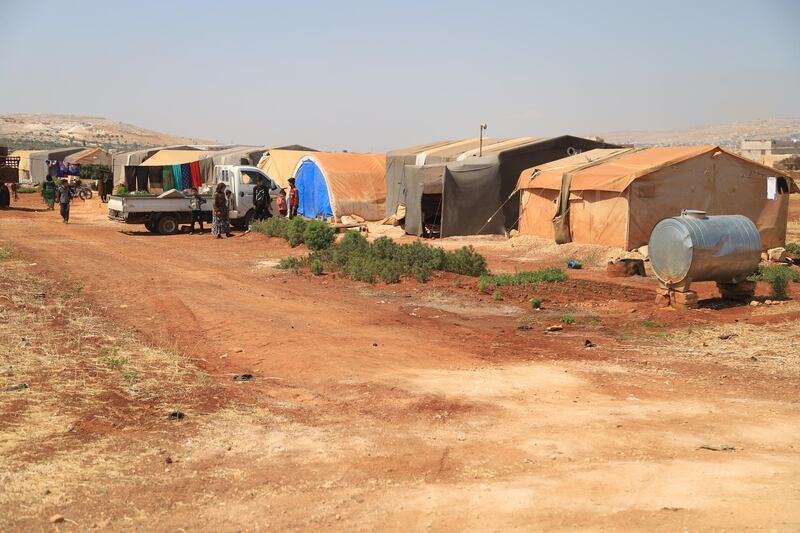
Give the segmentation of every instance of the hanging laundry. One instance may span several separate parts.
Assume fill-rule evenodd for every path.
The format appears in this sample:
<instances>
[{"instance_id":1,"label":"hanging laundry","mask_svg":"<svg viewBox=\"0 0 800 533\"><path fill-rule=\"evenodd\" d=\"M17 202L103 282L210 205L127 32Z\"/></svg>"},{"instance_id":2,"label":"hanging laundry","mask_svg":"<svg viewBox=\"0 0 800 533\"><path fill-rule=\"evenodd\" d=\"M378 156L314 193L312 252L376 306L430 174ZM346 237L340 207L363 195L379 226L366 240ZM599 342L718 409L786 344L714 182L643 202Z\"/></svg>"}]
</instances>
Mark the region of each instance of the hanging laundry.
<instances>
[{"instance_id":1,"label":"hanging laundry","mask_svg":"<svg viewBox=\"0 0 800 533\"><path fill-rule=\"evenodd\" d=\"M181 179L181 183L184 190L192 187L191 170L189 163L185 163L180 165Z\"/></svg>"},{"instance_id":2,"label":"hanging laundry","mask_svg":"<svg viewBox=\"0 0 800 533\"><path fill-rule=\"evenodd\" d=\"M173 164L172 167L172 171L175 188L179 190L183 190L184 188L182 183L181 174L181 164Z\"/></svg>"},{"instance_id":3,"label":"hanging laundry","mask_svg":"<svg viewBox=\"0 0 800 533\"><path fill-rule=\"evenodd\" d=\"M146 192L148 191L148 187L149 171L148 167L135 167L136 181L136 190Z\"/></svg>"},{"instance_id":4,"label":"hanging laundry","mask_svg":"<svg viewBox=\"0 0 800 533\"><path fill-rule=\"evenodd\" d=\"M163 190L167 191L171 189L176 188L174 183L172 171L172 166L162 166L162 174Z\"/></svg>"},{"instance_id":5,"label":"hanging laundry","mask_svg":"<svg viewBox=\"0 0 800 533\"><path fill-rule=\"evenodd\" d=\"M196 188L200 188L202 185L202 181L200 168L200 164L198 161L190 163L190 167L191 179L192 187Z\"/></svg>"}]
</instances>

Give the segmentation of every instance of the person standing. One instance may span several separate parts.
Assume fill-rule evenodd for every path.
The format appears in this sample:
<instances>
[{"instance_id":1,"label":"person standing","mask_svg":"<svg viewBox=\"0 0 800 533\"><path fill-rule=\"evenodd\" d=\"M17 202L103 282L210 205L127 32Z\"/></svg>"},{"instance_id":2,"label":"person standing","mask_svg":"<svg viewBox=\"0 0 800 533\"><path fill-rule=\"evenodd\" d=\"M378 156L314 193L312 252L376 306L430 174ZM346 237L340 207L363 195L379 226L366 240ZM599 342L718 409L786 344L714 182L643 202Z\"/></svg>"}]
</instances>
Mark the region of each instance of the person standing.
<instances>
[{"instance_id":1,"label":"person standing","mask_svg":"<svg viewBox=\"0 0 800 533\"><path fill-rule=\"evenodd\" d=\"M223 232L227 237L231 237L230 228L230 224L229 211L225 195L225 189L226 187L224 183L219 183L216 188L213 198L212 233L221 240Z\"/></svg>"},{"instance_id":2,"label":"person standing","mask_svg":"<svg viewBox=\"0 0 800 533\"><path fill-rule=\"evenodd\" d=\"M286 197L286 192L283 190L281 190L279 195L276 200L276 206L281 217L286 217L288 213Z\"/></svg>"},{"instance_id":3,"label":"person standing","mask_svg":"<svg viewBox=\"0 0 800 533\"><path fill-rule=\"evenodd\" d=\"M0 209L6 209L10 207L11 199L10 191L5 183L0 183Z\"/></svg>"},{"instance_id":4,"label":"person standing","mask_svg":"<svg viewBox=\"0 0 800 533\"><path fill-rule=\"evenodd\" d=\"M269 189L265 186L263 177L257 177L257 184L253 190L254 220L263 220L271 216L269 209Z\"/></svg>"},{"instance_id":5,"label":"person standing","mask_svg":"<svg viewBox=\"0 0 800 533\"><path fill-rule=\"evenodd\" d=\"M62 179L61 184L55 193L60 205L60 213L64 223L68 223L69 221L70 204L72 199L71 191L67 179Z\"/></svg>"},{"instance_id":6,"label":"person standing","mask_svg":"<svg viewBox=\"0 0 800 533\"><path fill-rule=\"evenodd\" d=\"M190 201L190 205L192 213L192 218L190 234L194 234L195 230L195 224L199 223L200 232L204 232L204 224L202 210L202 205L206 203L206 201L198 192L196 188L191 189L192 194Z\"/></svg>"},{"instance_id":7,"label":"person standing","mask_svg":"<svg viewBox=\"0 0 800 533\"><path fill-rule=\"evenodd\" d=\"M18 187L17 183L11 183L11 191L14 203L16 204L17 203L19 199L18 194Z\"/></svg>"},{"instance_id":8,"label":"person standing","mask_svg":"<svg viewBox=\"0 0 800 533\"><path fill-rule=\"evenodd\" d=\"M42 187L42 196L44 201L47 205L49 210L53 210L56 196L56 186L53 180L52 176L48 175Z\"/></svg>"},{"instance_id":9,"label":"person standing","mask_svg":"<svg viewBox=\"0 0 800 533\"><path fill-rule=\"evenodd\" d=\"M288 181L290 187L288 195L289 219L294 218L297 214L299 206L299 193L295 185L295 178L289 178Z\"/></svg>"},{"instance_id":10,"label":"person standing","mask_svg":"<svg viewBox=\"0 0 800 533\"><path fill-rule=\"evenodd\" d=\"M106 203L106 199L107 195L105 177L103 177L97 181L97 187L98 195L102 203Z\"/></svg>"}]
</instances>

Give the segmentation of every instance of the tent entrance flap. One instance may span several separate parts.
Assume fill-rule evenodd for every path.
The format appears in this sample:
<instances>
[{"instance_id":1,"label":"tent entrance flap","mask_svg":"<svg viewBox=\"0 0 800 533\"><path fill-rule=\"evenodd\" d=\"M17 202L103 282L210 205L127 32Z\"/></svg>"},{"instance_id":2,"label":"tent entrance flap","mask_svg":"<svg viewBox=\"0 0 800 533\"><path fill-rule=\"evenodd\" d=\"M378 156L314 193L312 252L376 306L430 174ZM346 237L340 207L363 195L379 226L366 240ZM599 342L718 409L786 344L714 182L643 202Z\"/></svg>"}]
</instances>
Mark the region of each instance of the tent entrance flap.
<instances>
[{"instance_id":1,"label":"tent entrance flap","mask_svg":"<svg viewBox=\"0 0 800 533\"><path fill-rule=\"evenodd\" d=\"M325 218L333 216L333 212L328 187L325 178L321 169L314 161L308 160L304 160L295 174L296 186L298 190L299 200L298 214L308 218Z\"/></svg>"},{"instance_id":2,"label":"tent entrance flap","mask_svg":"<svg viewBox=\"0 0 800 533\"><path fill-rule=\"evenodd\" d=\"M572 173L563 173L560 193L557 199L555 216L552 218L555 242L558 244L565 244L572 241L569 222L569 206L570 188L572 177Z\"/></svg>"}]
</instances>

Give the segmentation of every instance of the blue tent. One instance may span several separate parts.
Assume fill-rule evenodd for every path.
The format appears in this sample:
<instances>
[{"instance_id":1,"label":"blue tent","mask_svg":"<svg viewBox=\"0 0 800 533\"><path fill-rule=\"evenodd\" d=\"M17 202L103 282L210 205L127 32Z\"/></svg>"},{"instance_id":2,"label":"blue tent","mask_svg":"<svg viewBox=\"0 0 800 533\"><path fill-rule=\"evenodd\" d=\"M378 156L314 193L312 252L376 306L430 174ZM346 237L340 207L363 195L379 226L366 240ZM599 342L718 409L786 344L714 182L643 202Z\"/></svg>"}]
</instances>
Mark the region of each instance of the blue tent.
<instances>
[{"instance_id":1,"label":"blue tent","mask_svg":"<svg viewBox=\"0 0 800 533\"><path fill-rule=\"evenodd\" d=\"M294 176L299 195L299 202L298 213L303 216L309 218L325 218L333 216L333 214L328 187L322 171L315 161L307 159L302 161Z\"/></svg>"}]
</instances>

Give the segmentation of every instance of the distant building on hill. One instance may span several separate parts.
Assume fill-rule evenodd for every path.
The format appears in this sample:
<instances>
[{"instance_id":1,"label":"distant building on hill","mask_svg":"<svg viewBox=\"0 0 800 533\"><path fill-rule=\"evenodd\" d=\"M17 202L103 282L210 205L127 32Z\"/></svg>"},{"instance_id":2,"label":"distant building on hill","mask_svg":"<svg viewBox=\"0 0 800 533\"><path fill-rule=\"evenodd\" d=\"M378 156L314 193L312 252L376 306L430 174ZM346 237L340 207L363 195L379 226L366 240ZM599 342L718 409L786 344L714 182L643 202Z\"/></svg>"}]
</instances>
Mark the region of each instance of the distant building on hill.
<instances>
[{"instance_id":1,"label":"distant building on hill","mask_svg":"<svg viewBox=\"0 0 800 533\"><path fill-rule=\"evenodd\" d=\"M789 157L796 155L800 155L800 138L792 138L788 139L745 139L743 140L739 151L741 155L764 165L773 166L779 162Z\"/></svg>"}]
</instances>

